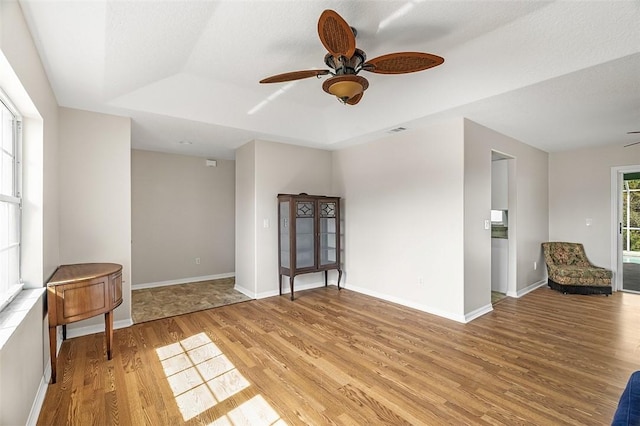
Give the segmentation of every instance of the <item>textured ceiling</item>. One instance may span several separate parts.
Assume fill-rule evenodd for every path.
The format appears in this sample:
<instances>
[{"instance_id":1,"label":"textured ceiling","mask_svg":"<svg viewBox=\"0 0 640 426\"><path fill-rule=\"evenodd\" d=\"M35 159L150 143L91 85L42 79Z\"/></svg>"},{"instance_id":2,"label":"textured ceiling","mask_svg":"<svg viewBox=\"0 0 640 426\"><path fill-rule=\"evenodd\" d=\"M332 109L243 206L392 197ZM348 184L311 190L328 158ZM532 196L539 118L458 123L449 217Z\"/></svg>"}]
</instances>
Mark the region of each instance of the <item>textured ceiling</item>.
<instances>
[{"instance_id":1,"label":"textured ceiling","mask_svg":"<svg viewBox=\"0 0 640 426\"><path fill-rule=\"evenodd\" d=\"M413 127L451 116L464 116L548 152L608 144L627 144L639 138L626 132L640 129L640 2L632 1L228 1L19 0L60 106L131 116L133 148L233 159L235 148L255 138L333 149L377 138L395 126ZM284 72L325 67L323 61L325 51L317 36L317 21L323 9L334 9L358 30L357 45L371 58L396 51L422 51L445 57L444 65L419 73L400 75L361 74L371 82L362 101L356 106L344 106L322 91L322 81L312 78L289 83L258 85L260 79Z\"/></svg>"}]
</instances>

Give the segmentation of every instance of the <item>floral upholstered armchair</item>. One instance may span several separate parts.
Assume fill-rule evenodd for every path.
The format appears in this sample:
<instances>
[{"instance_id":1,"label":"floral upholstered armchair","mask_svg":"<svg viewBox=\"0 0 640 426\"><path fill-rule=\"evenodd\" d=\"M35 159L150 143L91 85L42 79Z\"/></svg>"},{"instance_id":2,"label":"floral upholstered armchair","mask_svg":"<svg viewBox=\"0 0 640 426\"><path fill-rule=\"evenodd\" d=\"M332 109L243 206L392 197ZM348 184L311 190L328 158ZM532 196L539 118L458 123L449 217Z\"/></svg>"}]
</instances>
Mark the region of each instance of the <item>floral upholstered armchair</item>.
<instances>
[{"instance_id":1,"label":"floral upholstered armchair","mask_svg":"<svg viewBox=\"0 0 640 426\"><path fill-rule=\"evenodd\" d=\"M598 267L590 263L586 256L583 245L579 243L561 242L545 242L542 246L548 273L548 286L563 293L592 294L612 294L611 280L612 272L604 268Z\"/></svg>"}]
</instances>

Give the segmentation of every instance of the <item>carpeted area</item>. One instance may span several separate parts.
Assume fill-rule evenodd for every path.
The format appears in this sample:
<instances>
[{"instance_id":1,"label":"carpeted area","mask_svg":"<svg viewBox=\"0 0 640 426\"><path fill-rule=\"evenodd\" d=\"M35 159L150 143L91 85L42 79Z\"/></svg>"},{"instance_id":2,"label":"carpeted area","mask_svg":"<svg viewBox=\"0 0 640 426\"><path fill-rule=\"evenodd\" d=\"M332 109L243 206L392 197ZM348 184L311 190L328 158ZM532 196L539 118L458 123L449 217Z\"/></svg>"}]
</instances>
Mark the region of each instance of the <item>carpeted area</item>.
<instances>
[{"instance_id":1,"label":"carpeted area","mask_svg":"<svg viewBox=\"0 0 640 426\"><path fill-rule=\"evenodd\" d=\"M179 315L231 304L247 301L252 299L234 289L235 280L234 277L215 280L136 290L132 290L132 315L134 324L167 317Z\"/></svg>"}]
</instances>

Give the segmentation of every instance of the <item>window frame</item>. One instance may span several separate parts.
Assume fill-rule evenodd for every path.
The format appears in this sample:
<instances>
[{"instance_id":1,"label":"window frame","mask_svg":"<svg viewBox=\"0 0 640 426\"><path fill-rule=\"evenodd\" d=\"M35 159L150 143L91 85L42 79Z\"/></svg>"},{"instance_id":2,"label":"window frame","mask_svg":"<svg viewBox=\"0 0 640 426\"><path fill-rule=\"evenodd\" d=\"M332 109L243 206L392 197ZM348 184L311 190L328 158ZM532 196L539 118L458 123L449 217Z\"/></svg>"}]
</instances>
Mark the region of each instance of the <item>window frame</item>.
<instances>
[{"instance_id":1,"label":"window frame","mask_svg":"<svg viewBox=\"0 0 640 426\"><path fill-rule=\"evenodd\" d=\"M9 286L5 289L0 289L0 312L19 294L23 287L23 283L21 270L22 266L22 204L23 200L22 181L22 141L23 121L22 116L5 92L0 87L0 101L13 117L13 129L12 133L13 145L13 195L0 194L0 202L16 205L18 209L18 215L16 223L17 228L18 254L17 270L18 282Z\"/></svg>"}]
</instances>

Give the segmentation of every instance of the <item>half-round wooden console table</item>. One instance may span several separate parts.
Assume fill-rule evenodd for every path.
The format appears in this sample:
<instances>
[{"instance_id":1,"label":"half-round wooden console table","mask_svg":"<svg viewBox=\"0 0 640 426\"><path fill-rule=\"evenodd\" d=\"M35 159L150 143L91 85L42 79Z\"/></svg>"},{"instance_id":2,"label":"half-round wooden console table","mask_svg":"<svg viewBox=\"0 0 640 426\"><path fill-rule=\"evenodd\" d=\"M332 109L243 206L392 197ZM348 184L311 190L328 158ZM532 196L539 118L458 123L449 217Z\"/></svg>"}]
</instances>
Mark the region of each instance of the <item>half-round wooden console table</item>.
<instances>
[{"instance_id":1,"label":"half-round wooden console table","mask_svg":"<svg viewBox=\"0 0 640 426\"><path fill-rule=\"evenodd\" d=\"M63 338L66 338L66 324L86 319L101 314L105 314L105 328L107 355L107 359L111 359L111 345L113 334L113 316L112 311L122 303L122 265L110 263L88 263L84 264L63 265L58 268L47 284L47 293L51 366L51 383L56 383L57 347L57 325L63 325Z\"/></svg>"}]
</instances>

